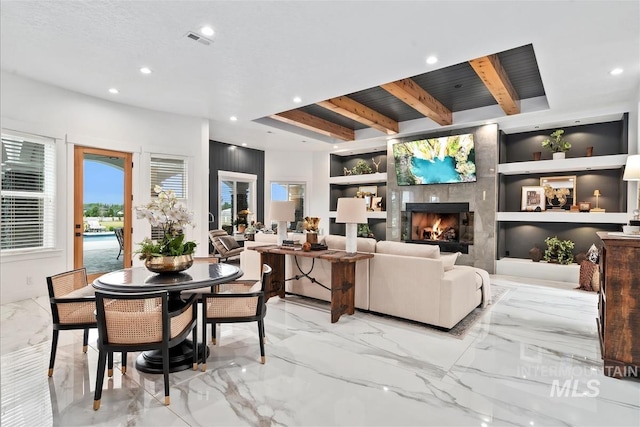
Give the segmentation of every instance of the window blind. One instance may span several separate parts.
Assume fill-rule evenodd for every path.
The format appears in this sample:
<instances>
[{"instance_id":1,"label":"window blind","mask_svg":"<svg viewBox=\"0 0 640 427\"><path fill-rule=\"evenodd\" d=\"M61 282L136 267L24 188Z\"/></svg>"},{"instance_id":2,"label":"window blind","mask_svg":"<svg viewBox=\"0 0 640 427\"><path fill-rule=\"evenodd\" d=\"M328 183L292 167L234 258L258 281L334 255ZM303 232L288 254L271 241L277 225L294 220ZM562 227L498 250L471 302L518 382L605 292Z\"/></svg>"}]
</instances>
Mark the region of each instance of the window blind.
<instances>
[{"instance_id":1,"label":"window blind","mask_svg":"<svg viewBox=\"0 0 640 427\"><path fill-rule=\"evenodd\" d=\"M184 159L164 157L152 154L150 164L150 178L151 186L150 190L152 198L157 196L154 190L155 186L159 185L165 190L173 190L182 203L186 203L187 193L187 164ZM163 235L161 227L151 227L151 240L158 240L162 239Z\"/></svg>"},{"instance_id":2,"label":"window blind","mask_svg":"<svg viewBox=\"0 0 640 427\"><path fill-rule=\"evenodd\" d=\"M154 197L157 195L154 191L155 186L159 185L165 190L173 190L179 199L187 199L187 181L186 177L187 169L187 165L185 159L167 158L152 156L150 169L151 173L151 196Z\"/></svg>"},{"instance_id":3,"label":"window blind","mask_svg":"<svg viewBox=\"0 0 640 427\"><path fill-rule=\"evenodd\" d=\"M1 186L1 211L0 230L2 251L49 249L55 247L55 151L54 140L33 136L15 135L3 132L1 137L2 145Z\"/></svg>"}]
</instances>

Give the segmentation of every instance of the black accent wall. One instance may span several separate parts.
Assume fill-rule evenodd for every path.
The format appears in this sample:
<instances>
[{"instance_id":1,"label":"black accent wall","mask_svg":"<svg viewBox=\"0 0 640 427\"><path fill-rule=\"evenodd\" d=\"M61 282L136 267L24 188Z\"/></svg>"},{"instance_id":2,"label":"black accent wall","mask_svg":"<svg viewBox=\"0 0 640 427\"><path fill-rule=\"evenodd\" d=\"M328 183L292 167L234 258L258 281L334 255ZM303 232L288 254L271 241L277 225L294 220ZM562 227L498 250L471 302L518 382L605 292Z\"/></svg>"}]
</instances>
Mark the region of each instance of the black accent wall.
<instances>
[{"instance_id":1,"label":"black accent wall","mask_svg":"<svg viewBox=\"0 0 640 427\"><path fill-rule=\"evenodd\" d=\"M257 203L254 220L264 222L265 155L264 151L247 148L210 140L209 155L209 211L215 215L215 222L209 224L209 229L215 229L219 228L217 211L219 199L218 171L222 170L232 172L252 174L257 175L257 193L256 197Z\"/></svg>"}]
</instances>

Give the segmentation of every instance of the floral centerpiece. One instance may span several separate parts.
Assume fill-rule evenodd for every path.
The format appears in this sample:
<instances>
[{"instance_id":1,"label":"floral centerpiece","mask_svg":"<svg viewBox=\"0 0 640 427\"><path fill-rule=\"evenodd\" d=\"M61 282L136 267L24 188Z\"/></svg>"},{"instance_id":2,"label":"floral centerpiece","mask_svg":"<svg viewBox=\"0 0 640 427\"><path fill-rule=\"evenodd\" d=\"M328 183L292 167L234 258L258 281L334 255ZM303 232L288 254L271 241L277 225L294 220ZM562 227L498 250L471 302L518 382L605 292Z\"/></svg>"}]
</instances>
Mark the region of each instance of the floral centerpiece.
<instances>
[{"instance_id":1,"label":"floral centerpiece","mask_svg":"<svg viewBox=\"0 0 640 427\"><path fill-rule=\"evenodd\" d=\"M183 232L185 226L189 225L193 226L193 213L189 211L180 203L172 190L165 190L157 184L154 189L158 196L146 205L136 207L136 218L141 219L146 218L153 227L160 227L162 231L162 238L158 240L153 240L146 238L140 243L140 247L136 252L141 260L145 260L145 266L153 272L175 272L185 270L193 264L193 256L197 243L193 241L186 241Z\"/></svg>"}]
</instances>

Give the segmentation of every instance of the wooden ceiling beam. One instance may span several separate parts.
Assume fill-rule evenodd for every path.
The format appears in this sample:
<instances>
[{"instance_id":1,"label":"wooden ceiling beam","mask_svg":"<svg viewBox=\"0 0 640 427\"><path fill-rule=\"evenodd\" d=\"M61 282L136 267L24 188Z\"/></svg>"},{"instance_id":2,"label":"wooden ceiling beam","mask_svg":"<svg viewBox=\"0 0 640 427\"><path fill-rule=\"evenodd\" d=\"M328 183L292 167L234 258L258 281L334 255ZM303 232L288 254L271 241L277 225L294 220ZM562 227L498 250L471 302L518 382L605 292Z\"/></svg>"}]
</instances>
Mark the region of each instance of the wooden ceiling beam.
<instances>
[{"instance_id":1,"label":"wooden ceiling beam","mask_svg":"<svg viewBox=\"0 0 640 427\"><path fill-rule=\"evenodd\" d=\"M361 123L378 130L388 135L396 135L399 131L399 127L398 122L393 120L378 112L354 100L345 96L341 96L324 101L318 102L317 105L330 110L345 117Z\"/></svg>"},{"instance_id":2,"label":"wooden ceiling beam","mask_svg":"<svg viewBox=\"0 0 640 427\"><path fill-rule=\"evenodd\" d=\"M382 85L380 87L432 120L441 125L452 125L452 112L411 79L407 78Z\"/></svg>"},{"instance_id":3,"label":"wooden ceiling beam","mask_svg":"<svg viewBox=\"0 0 640 427\"><path fill-rule=\"evenodd\" d=\"M483 82L489 91L507 115L520 114L520 103L518 95L513 86L497 55L491 55L479 58L469 61L469 63Z\"/></svg>"},{"instance_id":4,"label":"wooden ceiling beam","mask_svg":"<svg viewBox=\"0 0 640 427\"><path fill-rule=\"evenodd\" d=\"M300 110L291 110L269 116L270 118L322 134L331 137L347 141L353 141L355 138L355 134L354 130L350 129L328 121Z\"/></svg>"}]
</instances>

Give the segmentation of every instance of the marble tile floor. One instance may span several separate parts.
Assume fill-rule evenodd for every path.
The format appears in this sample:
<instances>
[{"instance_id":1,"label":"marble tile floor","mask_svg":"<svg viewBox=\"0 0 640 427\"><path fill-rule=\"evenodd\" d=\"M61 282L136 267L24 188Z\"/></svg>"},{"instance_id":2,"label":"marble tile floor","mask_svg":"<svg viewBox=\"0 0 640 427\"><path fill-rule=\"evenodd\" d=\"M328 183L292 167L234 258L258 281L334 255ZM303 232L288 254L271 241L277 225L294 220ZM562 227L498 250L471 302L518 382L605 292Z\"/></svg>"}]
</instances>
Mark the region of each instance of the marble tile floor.
<instances>
[{"instance_id":1,"label":"marble tile floor","mask_svg":"<svg viewBox=\"0 0 640 427\"><path fill-rule=\"evenodd\" d=\"M188 370L171 375L171 406L164 406L162 376L137 372L130 357L126 376L116 369L112 380L105 380L100 411L92 411L97 359L96 332L92 330L88 354L81 353L82 332L61 332L54 376L50 379L46 376L51 335L48 299L43 297L0 306L0 360L1 426L91 425L180 426L331 426L335 425L420 426L432 425L445 426L636 426L640 425L640 381L633 379L617 380L603 376L596 327L597 303L596 294L541 285L496 275L492 282L510 288L501 300L489 308L462 340L427 327L359 311L331 325L328 311L295 297L269 300L266 321L266 365L260 364L256 324L221 326L218 345L211 348L206 372Z\"/></svg>"}]
</instances>

